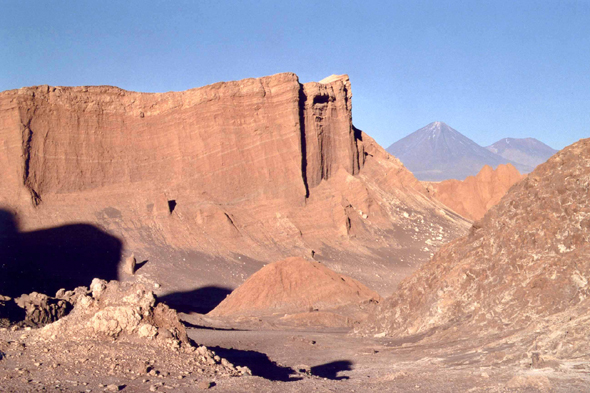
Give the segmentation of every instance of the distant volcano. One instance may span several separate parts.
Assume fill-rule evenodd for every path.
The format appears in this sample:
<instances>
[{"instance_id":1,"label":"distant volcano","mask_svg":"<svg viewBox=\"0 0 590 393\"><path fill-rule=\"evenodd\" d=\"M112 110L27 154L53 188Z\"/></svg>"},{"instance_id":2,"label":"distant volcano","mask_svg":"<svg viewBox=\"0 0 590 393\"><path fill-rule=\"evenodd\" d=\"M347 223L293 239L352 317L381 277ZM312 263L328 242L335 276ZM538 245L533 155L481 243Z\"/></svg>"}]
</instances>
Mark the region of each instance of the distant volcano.
<instances>
[{"instance_id":1,"label":"distant volcano","mask_svg":"<svg viewBox=\"0 0 590 393\"><path fill-rule=\"evenodd\" d=\"M516 138L504 138L485 148L486 149L507 159L516 162L520 164L529 166L533 168L544 162L558 151L534 138L524 138L520 139Z\"/></svg>"},{"instance_id":2,"label":"distant volcano","mask_svg":"<svg viewBox=\"0 0 590 393\"><path fill-rule=\"evenodd\" d=\"M403 163L419 180L432 181L440 181L448 179L464 180L468 176L475 176L485 164L495 168L501 164L511 163L522 173L529 173L533 167L516 163L486 149L442 122L433 122L389 146L386 151L400 159Z\"/></svg>"}]
</instances>

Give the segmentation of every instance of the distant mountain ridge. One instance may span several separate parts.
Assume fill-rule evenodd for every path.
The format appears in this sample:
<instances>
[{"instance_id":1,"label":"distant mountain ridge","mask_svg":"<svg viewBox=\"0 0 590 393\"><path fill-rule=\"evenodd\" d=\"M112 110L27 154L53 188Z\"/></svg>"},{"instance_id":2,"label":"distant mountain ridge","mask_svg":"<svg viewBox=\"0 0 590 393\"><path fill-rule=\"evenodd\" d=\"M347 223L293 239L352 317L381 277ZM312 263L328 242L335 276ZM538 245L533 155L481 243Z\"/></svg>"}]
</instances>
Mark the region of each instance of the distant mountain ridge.
<instances>
[{"instance_id":1,"label":"distant mountain ridge","mask_svg":"<svg viewBox=\"0 0 590 393\"><path fill-rule=\"evenodd\" d=\"M391 154L399 158L402 162L419 180L428 181L440 181L450 179L464 180L467 176L475 176L486 164L494 168L502 164L511 164L522 173L529 173L534 167L509 160L479 145L443 122L438 121L429 124L396 142L386 149Z\"/></svg>"},{"instance_id":2,"label":"distant mountain ridge","mask_svg":"<svg viewBox=\"0 0 590 393\"><path fill-rule=\"evenodd\" d=\"M485 148L486 149L501 156L506 159L514 161L524 165L535 167L544 162L558 151L534 138L504 138Z\"/></svg>"}]
</instances>

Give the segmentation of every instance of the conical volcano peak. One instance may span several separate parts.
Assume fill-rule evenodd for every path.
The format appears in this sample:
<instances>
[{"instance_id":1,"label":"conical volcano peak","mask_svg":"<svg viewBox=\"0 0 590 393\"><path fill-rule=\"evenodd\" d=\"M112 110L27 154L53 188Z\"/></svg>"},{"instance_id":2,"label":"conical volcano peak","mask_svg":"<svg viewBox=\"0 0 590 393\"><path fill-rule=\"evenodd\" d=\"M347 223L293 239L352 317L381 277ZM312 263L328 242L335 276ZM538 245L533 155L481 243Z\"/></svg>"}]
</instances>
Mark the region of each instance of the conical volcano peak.
<instances>
[{"instance_id":1,"label":"conical volcano peak","mask_svg":"<svg viewBox=\"0 0 590 393\"><path fill-rule=\"evenodd\" d=\"M463 180L468 176L475 176L481 169L486 164L493 168L511 161L500 156L482 147L475 142L443 122L435 121L409 135L390 146L387 151L401 160L404 164L419 180L432 181L439 181L449 179ZM520 171L526 172L528 168L515 164Z\"/></svg>"}]
</instances>

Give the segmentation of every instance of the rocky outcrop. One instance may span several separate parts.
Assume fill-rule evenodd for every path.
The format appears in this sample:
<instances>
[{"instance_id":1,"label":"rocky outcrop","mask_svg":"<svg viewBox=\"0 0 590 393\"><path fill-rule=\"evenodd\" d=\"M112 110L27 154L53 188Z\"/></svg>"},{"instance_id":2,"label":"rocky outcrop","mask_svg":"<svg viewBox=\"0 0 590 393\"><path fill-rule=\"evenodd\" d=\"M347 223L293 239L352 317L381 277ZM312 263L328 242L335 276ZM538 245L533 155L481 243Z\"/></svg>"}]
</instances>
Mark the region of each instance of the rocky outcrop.
<instances>
[{"instance_id":1,"label":"rocky outcrop","mask_svg":"<svg viewBox=\"0 0 590 393\"><path fill-rule=\"evenodd\" d=\"M480 220L490 208L498 203L512 185L521 180L524 176L520 174L516 168L510 164L501 164L494 170L489 165L484 166L476 176L469 176L463 181L451 179L436 183L428 183L427 187L433 191L435 197L444 204L456 212L471 220Z\"/></svg>"},{"instance_id":2,"label":"rocky outcrop","mask_svg":"<svg viewBox=\"0 0 590 393\"><path fill-rule=\"evenodd\" d=\"M156 305L156 299L153 293L140 284L112 281L108 283L104 280L94 279L91 284L86 294L79 294L76 300L74 309L68 316L46 327L43 331L45 336L55 339L77 335L84 337L102 336L106 337L117 338L123 335L133 335L150 339L156 339L173 347L179 347L183 345L189 345L189 340L184 327L176 315L175 311L160 303Z\"/></svg>"},{"instance_id":3,"label":"rocky outcrop","mask_svg":"<svg viewBox=\"0 0 590 393\"><path fill-rule=\"evenodd\" d=\"M515 348L514 343L521 339L526 343L525 351L540 351L543 356L572 357L587 355L588 313L590 266L590 201L587 196L590 189L590 139L584 139L562 150L513 187L503 199L487 213L483 219L475 223L469 234L443 247L430 262L400 284L399 290L380 305L379 309L361 331L365 333L400 337L418 334L427 335L435 331L445 331L449 337L477 337L520 332L521 336L507 340L506 348Z\"/></svg>"},{"instance_id":4,"label":"rocky outcrop","mask_svg":"<svg viewBox=\"0 0 590 393\"><path fill-rule=\"evenodd\" d=\"M56 321L68 314L72 307L71 303L63 299L53 298L43 294L34 292L30 294L24 294L15 299L5 296L0 296L0 327L8 327L12 326L17 327L41 327Z\"/></svg>"},{"instance_id":5,"label":"rocky outcrop","mask_svg":"<svg viewBox=\"0 0 590 393\"><path fill-rule=\"evenodd\" d=\"M401 278L429 257L434 248L464 232L467 223L433 199L407 169L352 124L350 79L345 75L331 77L319 83L301 84L295 74L285 73L267 77L215 84L182 92L148 94L131 92L108 86L80 87L37 86L0 93L0 162L0 206L16 215L20 247L47 235L36 229L59 226L62 239L66 229L81 233L69 224L83 222L97 228L85 228L86 239L70 241L60 248L58 261L68 262L67 275L75 278L75 264L91 259L86 246L105 231L122 240L122 244L92 247L91 255L108 251L107 261L135 253L141 272L148 272L166 288L187 290L206 285L236 286L267 262L293 255L310 256L313 250L317 259L384 292L389 292ZM109 261L104 279L122 277ZM37 256L32 254L27 262L14 255L13 265L28 266ZM0 248L13 249L10 239L4 242L0 226ZM52 255L51 242L44 242L43 255ZM67 288L86 284L71 281Z\"/></svg>"},{"instance_id":6,"label":"rocky outcrop","mask_svg":"<svg viewBox=\"0 0 590 393\"><path fill-rule=\"evenodd\" d=\"M293 314L310 311L322 311L331 310L351 304L357 304L368 301L377 302L381 299L379 295L354 279L337 273L318 263L294 257L269 264L254 274L235 290L212 311L207 315L214 316L261 316L277 314Z\"/></svg>"}]
</instances>

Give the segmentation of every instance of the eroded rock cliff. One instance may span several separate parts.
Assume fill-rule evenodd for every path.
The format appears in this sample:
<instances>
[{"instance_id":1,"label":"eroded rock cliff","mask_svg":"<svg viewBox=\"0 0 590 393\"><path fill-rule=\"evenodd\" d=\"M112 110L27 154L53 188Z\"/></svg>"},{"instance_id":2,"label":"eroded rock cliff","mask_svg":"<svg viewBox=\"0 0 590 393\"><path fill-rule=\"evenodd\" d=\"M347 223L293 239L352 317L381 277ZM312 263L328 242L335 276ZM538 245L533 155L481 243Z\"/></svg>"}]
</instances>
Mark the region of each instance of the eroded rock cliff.
<instances>
[{"instance_id":1,"label":"eroded rock cliff","mask_svg":"<svg viewBox=\"0 0 590 393\"><path fill-rule=\"evenodd\" d=\"M524 176L520 174L516 168L510 164L501 164L494 170L489 165L484 166L476 176L470 176L462 181L453 179L435 183L428 183L427 187L433 191L436 198L451 209L465 217L472 220L480 220L490 208L498 203L512 185L521 180Z\"/></svg>"},{"instance_id":2,"label":"eroded rock cliff","mask_svg":"<svg viewBox=\"0 0 590 393\"><path fill-rule=\"evenodd\" d=\"M14 214L17 224L1 229L11 236L0 235L0 244L10 247L16 238L20 248L41 241L45 255L50 257L55 238L51 227L60 225L60 238L66 231L81 233L70 224L82 222L99 228L85 231L89 239L60 244L60 262L81 255L105 252L99 243L104 231L123 241L108 248L110 265L134 252L140 273L159 281L166 290L189 290L208 284L236 287L265 263L291 256L314 257L386 294L406 274L428 258L435 248L465 231L466 222L430 197L423 187L403 165L352 124L350 82L346 75L330 77L319 83L301 84L295 74L285 73L267 77L215 84L182 92L156 93L136 93L109 86L81 87L38 86L0 93L0 166L0 206L5 207L4 216ZM124 274L118 265L110 267L108 280ZM21 261L13 253L12 258L23 266L31 261Z\"/></svg>"}]
</instances>

